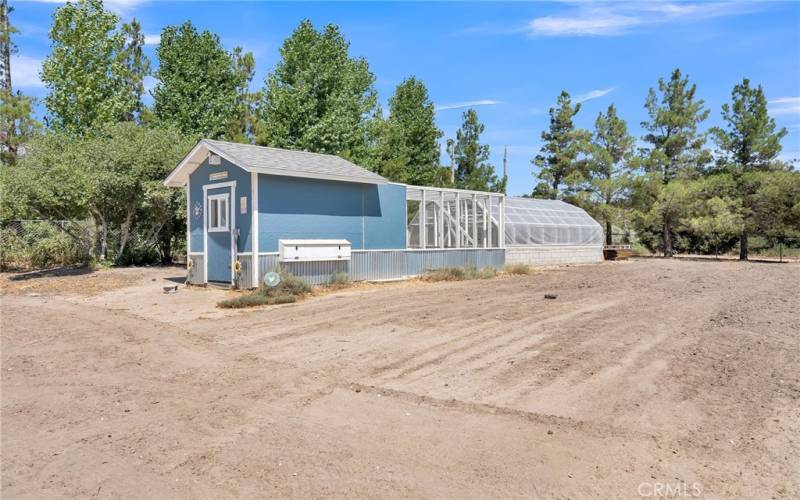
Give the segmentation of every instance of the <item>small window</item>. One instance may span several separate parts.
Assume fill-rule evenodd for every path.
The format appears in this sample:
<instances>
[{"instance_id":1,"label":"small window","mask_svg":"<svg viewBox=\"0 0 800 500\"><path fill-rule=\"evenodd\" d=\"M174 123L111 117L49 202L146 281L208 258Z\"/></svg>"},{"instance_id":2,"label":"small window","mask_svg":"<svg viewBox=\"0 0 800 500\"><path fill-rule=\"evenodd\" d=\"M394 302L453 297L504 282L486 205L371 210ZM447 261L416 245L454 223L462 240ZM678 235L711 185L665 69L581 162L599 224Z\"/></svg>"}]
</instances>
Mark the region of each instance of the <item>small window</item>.
<instances>
[{"instance_id":1,"label":"small window","mask_svg":"<svg viewBox=\"0 0 800 500\"><path fill-rule=\"evenodd\" d=\"M215 232L228 231L229 229L228 218L228 204L229 200L228 195L214 195L208 197L208 232Z\"/></svg>"}]
</instances>

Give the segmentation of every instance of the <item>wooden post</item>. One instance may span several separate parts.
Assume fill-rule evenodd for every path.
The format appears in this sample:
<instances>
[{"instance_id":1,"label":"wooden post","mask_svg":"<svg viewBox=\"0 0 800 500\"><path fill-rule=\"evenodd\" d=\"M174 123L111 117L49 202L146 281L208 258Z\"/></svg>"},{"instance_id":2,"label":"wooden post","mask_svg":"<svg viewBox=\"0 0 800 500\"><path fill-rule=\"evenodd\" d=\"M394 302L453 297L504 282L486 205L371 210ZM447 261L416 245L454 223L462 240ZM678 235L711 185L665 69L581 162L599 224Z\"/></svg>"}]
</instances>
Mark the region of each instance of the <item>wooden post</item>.
<instances>
[{"instance_id":1,"label":"wooden post","mask_svg":"<svg viewBox=\"0 0 800 500\"><path fill-rule=\"evenodd\" d=\"M472 218L473 220L472 231L473 247L476 248L478 247L477 235L477 195L473 193L472 198Z\"/></svg>"},{"instance_id":2,"label":"wooden post","mask_svg":"<svg viewBox=\"0 0 800 500\"><path fill-rule=\"evenodd\" d=\"M444 210L445 196L444 191L440 191L440 204L439 211L440 215L439 222L439 248L445 248L444 237Z\"/></svg>"},{"instance_id":3,"label":"wooden post","mask_svg":"<svg viewBox=\"0 0 800 500\"><path fill-rule=\"evenodd\" d=\"M252 171L251 176L251 204L250 208L251 212L251 239L252 261L252 286L257 288L260 284L260 279L261 275L259 267L259 224L258 207L259 203L258 196L258 173Z\"/></svg>"},{"instance_id":4,"label":"wooden post","mask_svg":"<svg viewBox=\"0 0 800 500\"><path fill-rule=\"evenodd\" d=\"M487 238L488 242L488 247L493 247L492 240L492 221L491 214L492 216L491 210L493 197L489 196L487 199L488 223L488 234Z\"/></svg>"},{"instance_id":5,"label":"wooden post","mask_svg":"<svg viewBox=\"0 0 800 500\"><path fill-rule=\"evenodd\" d=\"M427 220L426 205L426 193L425 189L421 189L421 198L419 214L420 214L420 222L419 226L420 230L420 248L424 249L427 245L426 218Z\"/></svg>"},{"instance_id":6,"label":"wooden post","mask_svg":"<svg viewBox=\"0 0 800 500\"><path fill-rule=\"evenodd\" d=\"M462 213L461 206L460 192L456 192L456 221L457 225L456 232L456 248L461 248L462 244L462 232L461 217Z\"/></svg>"},{"instance_id":7,"label":"wooden post","mask_svg":"<svg viewBox=\"0 0 800 500\"><path fill-rule=\"evenodd\" d=\"M499 223L498 246L500 248L505 248L505 197L501 197L499 200Z\"/></svg>"}]
</instances>

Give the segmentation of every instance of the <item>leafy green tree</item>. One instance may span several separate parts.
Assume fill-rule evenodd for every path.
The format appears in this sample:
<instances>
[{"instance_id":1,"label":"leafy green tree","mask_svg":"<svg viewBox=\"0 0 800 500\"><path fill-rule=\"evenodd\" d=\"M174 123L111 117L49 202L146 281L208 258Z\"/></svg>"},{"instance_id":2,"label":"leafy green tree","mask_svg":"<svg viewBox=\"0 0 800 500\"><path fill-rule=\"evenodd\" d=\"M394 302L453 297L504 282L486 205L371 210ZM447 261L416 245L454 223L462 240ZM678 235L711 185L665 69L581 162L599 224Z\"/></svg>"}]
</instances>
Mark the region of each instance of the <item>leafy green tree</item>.
<instances>
[{"instance_id":1,"label":"leafy green tree","mask_svg":"<svg viewBox=\"0 0 800 500\"><path fill-rule=\"evenodd\" d=\"M696 98L696 85L689 83L688 77L684 77L678 68L672 72L669 82L661 78L658 85L660 96L651 87L645 105L650 119L641 124L647 132L643 138L650 145L644 151L644 166L646 171L660 178L662 185L666 186L675 179L696 177L710 160L710 152L704 148L705 134L698 132L698 125L708 117L709 111L704 108L704 101ZM673 252L673 239L676 211L660 211L663 217L660 225L661 245L665 256L671 256ZM655 200L662 199L665 195L657 194Z\"/></svg>"},{"instance_id":2,"label":"leafy green tree","mask_svg":"<svg viewBox=\"0 0 800 500\"><path fill-rule=\"evenodd\" d=\"M696 247L703 252L712 252L717 255L722 251L729 249L729 242L735 239L741 227L742 222L741 213L741 199L736 195L735 184L729 176L719 175L684 181L691 188L690 199L686 200L687 212L685 226L694 238Z\"/></svg>"},{"instance_id":3,"label":"leafy green tree","mask_svg":"<svg viewBox=\"0 0 800 500\"><path fill-rule=\"evenodd\" d=\"M257 144L341 155L359 162L368 157L369 133L369 121L375 114L377 106L374 78L365 59L348 56L349 44L336 25L328 25L319 33L309 20L304 20L284 42L280 50L281 58L273 72L267 77L261 105Z\"/></svg>"},{"instance_id":4,"label":"leafy green tree","mask_svg":"<svg viewBox=\"0 0 800 500\"><path fill-rule=\"evenodd\" d=\"M636 210L632 213L638 239L647 247L652 250L663 248L663 243L660 237L664 220L671 221L670 232L675 233L682 231L689 231L688 219L693 213L692 204L696 199L697 192L694 179L677 179L667 184L663 184L662 180L658 174L650 172L636 180L636 192L633 198L641 202L644 208Z\"/></svg>"},{"instance_id":5,"label":"leafy green tree","mask_svg":"<svg viewBox=\"0 0 800 500\"><path fill-rule=\"evenodd\" d=\"M6 1L2 0L0 4L0 49L1 53L0 68L2 75L0 93L0 165L10 165L15 162L19 146L31 138L41 127L38 121L33 118L33 100L19 92L14 93L12 85L11 54L16 52L17 48L12 39L12 35L18 32L16 28L10 24L9 15L14 9L9 8Z\"/></svg>"},{"instance_id":6,"label":"leafy green tree","mask_svg":"<svg viewBox=\"0 0 800 500\"><path fill-rule=\"evenodd\" d=\"M777 160L782 148L780 142L787 133L785 128L777 129L774 119L769 116L766 97L761 86L752 87L749 80L745 78L742 83L734 86L732 93L732 102L724 104L722 108L722 116L726 124L725 128L715 127L711 131L718 148L718 171L730 175L735 182L738 195L742 202L740 237L740 260L748 260L748 234L758 231L756 212L757 189L762 182L747 178L754 172L772 172L786 169L786 165Z\"/></svg>"},{"instance_id":7,"label":"leafy green tree","mask_svg":"<svg viewBox=\"0 0 800 500\"><path fill-rule=\"evenodd\" d=\"M163 30L157 52L160 66L154 74L159 81L154 90L154 112L156 121L161 124L174 127L186 135L210 138L224 138L230 124L236 120L238 91L242 83L242 73L232 55L223 48L218 36L208 31L198 32L191 22L187 21L179 26L168 26Z\"/></svg>"},{"instance_id":8,"label":"leafy green tree","mask_svg":"<svg viewBox=\"0 0 800 500\"><path fill-rule=\"evenodd\" d=\"M435 185L439 178L439 162L438 139L443 135L435 124L434 105L430 100L424 83L412 76L398 85L393 96L389 100L389 118L382 123L383 119L380 113L376 114L375 122L384 128L378 133L379 141L378 148L377 172L392 180L417 185Z\"/></svg>"},{"instance_id":9,"label":"leafy green tree","mask_svg":"<svg viewBox=\"0 0 800 500\"><path fill-rule=\"evenodd\" d=\"M498 179L493 166L489 162L490 146L480 143L480 137L485 127L479 120L475 109L468 109L463 115L463 122L461 127L456 133L454 157L456 167L455 176L455 183L457 188L482 191L503 192L505 188L504 181Z\"/></svg>"},{"instance_id":10,"label":"leafy green tree","mask_svg":"<svg viewBox=\"0 0 800 500\"><path fill-rule=\"evenodd\" d=\"M68 2L56 10L50 32L51 52L43 64L42 79L49 91L44 101L48 111L48 123L56 129L80 135L127 117L136 107L136 95L130 91L130 77L124 61L124 34L117 30L118 16L104 9L101 0L79 0L75 2Z\"/></svg>"},{"instance_id":11,"label":"leafy green tree","mask_svg":"<svg viewBox=\"0 0 800 500\"><path fill-rule=\"evenodd\" d=\"M800 171L787 171L759 172L749 174L750 179L757 182L757 187L752 195L748 197L747 202L752 213L745 212L752 219L751 223L758 228L758 232L774 245L800 241Z\"/></svg>"},{"instance_id":12,"label":"leafy green tree","mask_svg":"<svg viewBox=\"0 0 800 500\"><path fill-rule=\"evenodd\" d=\"M628 132L626 122L617 115L616 107L612 104L607 109L606 114L600 113L595 122L595 128L590 146L585 171L582 175L576 200L584 206L597 218L602 220L605 226L606 244L612 244L612 226L621 222L623 211L627 203L635 170L638 166L633 150L635 140Z\"/></svg>"},{"instance_id":13,"label":"leafy green tree","mask_svg":"<svg viewBox=\"0 0 800 500\"><path fill-rule=\"evenodd\" d=\"M574 118L581 108L581 103L573 105L568 92L562 91L558 98L556 107L549 110L550 120L549 129L542 132L541 137L544 143L539 154L531 162L540 169L537 175L539 182L534 190L534 196L553 199L562 198L575 176L583 171L584 165L579 156L586 151L588 142L591 134L587 131L575 127Z\"/></svg>"},{"instance_id":14,"label":"leafy green tree","mask_svg":"<svg viewBox=\"0 0 800 500\"><path fill-rule=\"evenodd\" d=\"M14 189L17 203L40 218L66 220L93 219L96 230L95 257L105 259L112 256L118 262L123 262L130 242L134 239L141 245L159 246L166 230L171 231L170 240L183 237L184 229L176 230L175 218L185 218L182 193L166 188L161 182L193 143L173 129L149 129L127 121L99 129L94 135L76 139L68 134L51 132L32 141L29 153L19 161L19 166L3 177L3 189Z\"/></svg>"},{"instance_id":15,"label":"leafy green tree","mask_svg":"<svg viewBox=\"0 0 800 500\"><path fill-rule=\"evenodd\" d=\"M128 92L132 95L134 105L132 109L124 114L124 121L141 120L144 109L142 98L144 94L144 78L150 74L150 62L143 52L143 48L145 44L145 38L138 21L134 19L129 23L123 24L121 31L125 41L124 48L119 54L120 59L125 71L124 75Z\"/></svg>"}]
</instances>

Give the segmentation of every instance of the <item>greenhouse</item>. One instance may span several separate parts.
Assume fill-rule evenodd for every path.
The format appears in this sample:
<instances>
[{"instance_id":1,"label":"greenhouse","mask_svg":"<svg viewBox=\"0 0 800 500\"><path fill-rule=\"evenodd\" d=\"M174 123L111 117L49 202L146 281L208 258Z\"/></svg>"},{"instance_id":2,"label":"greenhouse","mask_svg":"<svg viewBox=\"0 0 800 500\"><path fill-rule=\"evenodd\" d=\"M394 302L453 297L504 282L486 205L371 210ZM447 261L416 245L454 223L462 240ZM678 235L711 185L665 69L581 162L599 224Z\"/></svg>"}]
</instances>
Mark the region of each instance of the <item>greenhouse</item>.
<instances>
[{"instance_id":1,"label":"greenhouse","mask_svg":"<svg viewBox=\"0 0 800 500\"><path fill-rule=\"evenodd\" d=\"M504 215L506 263L521 263L537 265L598 262L603 260L604 232L600 224L582 209L559 200L550 200L515 197L509 197L504 200ZM494 213L499 215L499 209Z\"/></svg>"},{"instance_id":2,"label":"greenhouse","mask_svg":"<svg viewBox=\"0 0 800 500\"><path fill-rule=\"evenodd\" d=\"M406 186L407 208L409 219L407 230L407 249L505 248L505 262L510 263L522 263L532 265L545 265L596 262L603 261L604 233L602 227L583 209L562 201L517 197L506 197L501 194L452 189L412 186ZM500 234L506 235L501 242Z\"/></svg>"}]
</instances>

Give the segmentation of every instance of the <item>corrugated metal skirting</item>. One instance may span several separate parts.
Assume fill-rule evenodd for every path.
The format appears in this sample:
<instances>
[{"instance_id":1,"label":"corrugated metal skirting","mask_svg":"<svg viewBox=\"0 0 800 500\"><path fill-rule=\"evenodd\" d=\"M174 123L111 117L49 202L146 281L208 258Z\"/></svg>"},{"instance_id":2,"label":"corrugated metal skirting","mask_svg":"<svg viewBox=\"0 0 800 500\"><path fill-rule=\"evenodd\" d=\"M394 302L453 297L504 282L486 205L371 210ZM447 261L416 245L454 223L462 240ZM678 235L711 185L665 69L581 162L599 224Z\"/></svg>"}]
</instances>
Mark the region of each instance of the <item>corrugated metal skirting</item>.
<instances>
[{"instance_id":1,"label":"corrugated metal skirting","mask_svg":"<svg viewBox=\"0 0 800 500\"><path fill-rule=\"evenodd\" d=\"M238 286L242 289L255 288L256 284L253 284L252 255L240 254L237 258L241 265L241 269Z\"/></svg>"},{"instance_id":2,"label":"corrugated metal skirting","mask_svg":"<svg viewBox=\"0 0 800 500\"><path fill-rule=\"evenodd\" d=\"M308 283L314 285L323 284L329 282L332 275L338 273L348 273L348 261L343 260L341 261L320 261L298 262L280 262L281 270L288 273L301 278Z\"/></svg>"},{"instance_id":3,"label":"corrugated metal skirting","mask_svg":"<svg viewBox=\"0 0 800 500\"><path fill-rule=\"evenodd\" d=\"M448 267L473 267L482 268L491 267L497 269L503 268L505 261L505 254L503 249L447 249L445 250L398 250L376 251L353 251L350 264L350 279L355 280L378 280L397 279L416 276L423 274L427 271Z\"/></svg>"},{"instance_id":4,"label":"corrugated metal skirting","mask_svg":"<svg viewBox=\"0 0 800 500\"><path fill-rule=\"evenodd\" d=\"M259 273L261 277L268 271L283 271L303 279L310 284L318 285L328 282L334 273L347 273L352 281L392 280L422 275L427 271L447 267L473 267L482 268L489 267L500 269L505 265L505 251L501 249L458 249L432 250L396 250L352 251L351 261L279 262L277 253L259 255ZM251 284L249 279L242 281L242 287L255 287L259 283ZM247 276L251 276L249 264L245 265L241 255L243 274L247 268Z\"/></svg>"},{"instance_id":5,"label":"corrugated metal skirting","mask_svg":"<svg viewBox=\"0 0 800 500\"><path fill-rule=\"evenodd\" d=\"M192 264L191 274L189 278L189 283L196 285L201 285L205 283L204 270L204 255L199 254L197 255L189 255L187 258L191 260Z\"/></svg>"}]
</instances>

